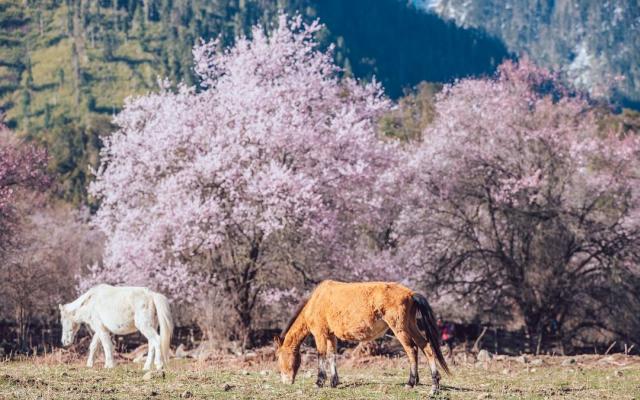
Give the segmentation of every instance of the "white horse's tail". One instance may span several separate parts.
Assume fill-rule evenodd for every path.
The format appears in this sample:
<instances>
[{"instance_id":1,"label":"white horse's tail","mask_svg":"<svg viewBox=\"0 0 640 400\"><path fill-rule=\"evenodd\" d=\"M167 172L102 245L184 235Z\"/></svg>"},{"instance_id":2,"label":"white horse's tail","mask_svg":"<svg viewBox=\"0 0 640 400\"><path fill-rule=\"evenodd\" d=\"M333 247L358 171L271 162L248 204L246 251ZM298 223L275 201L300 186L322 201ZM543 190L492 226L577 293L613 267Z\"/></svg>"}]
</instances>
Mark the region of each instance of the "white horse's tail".
<instances>
[{"instance_id":1,"label":"white horse's tail","mask_svg":"<svg viewBox=\"0 0 640 400\"><path fill-rule=\"evenodd\" d=\"M161 356L165 364L168 363L170 352L170 343L173 330L173 323L168 300L164 295L152 291L152 295L160 328Z\"/></svg>"}]
</instances>

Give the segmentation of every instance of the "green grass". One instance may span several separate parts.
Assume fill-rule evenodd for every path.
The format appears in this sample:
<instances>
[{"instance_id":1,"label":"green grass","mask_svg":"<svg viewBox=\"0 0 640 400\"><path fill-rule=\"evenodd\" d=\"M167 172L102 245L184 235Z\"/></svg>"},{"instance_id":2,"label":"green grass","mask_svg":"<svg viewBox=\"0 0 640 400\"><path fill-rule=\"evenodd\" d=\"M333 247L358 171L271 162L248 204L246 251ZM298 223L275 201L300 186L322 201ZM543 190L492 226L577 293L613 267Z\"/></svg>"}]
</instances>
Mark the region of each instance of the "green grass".
<instances>
[{"instance_id":1,"label":"green grass","mask_svg":"<svg viewBox=\"0 0 640 400\"><path fill-rule=\"evenodd\" d=\"M336 389L315 387L315 361L313 355L307 359L293 387L280 384L275 362L254 363L240 358L215 362L179 361L173 360L164 377L156 376L150 380L144 380L141 365L123 361L113 370L102 369L99 365L91 369L84 367L80 360L66 365L51 358L46 361L40 358L0 363L0 399L169 399L189 397L195 399L213 398L221 399L420 399L429 397L430 381L425 365L421 365L422 384L412 390L403 387L408 374L405 358L368 358L359 360L341 359L338 365L342 383ZM460 364L453 367L453 375L442 379L442 391L438 399L640 399L640 357L620 357L611 358L579 357L576 364L561 366L562 358L545 358L544 365L521 364L512 358L492 362L488 365Z\"/></svg>"}]
</instances>

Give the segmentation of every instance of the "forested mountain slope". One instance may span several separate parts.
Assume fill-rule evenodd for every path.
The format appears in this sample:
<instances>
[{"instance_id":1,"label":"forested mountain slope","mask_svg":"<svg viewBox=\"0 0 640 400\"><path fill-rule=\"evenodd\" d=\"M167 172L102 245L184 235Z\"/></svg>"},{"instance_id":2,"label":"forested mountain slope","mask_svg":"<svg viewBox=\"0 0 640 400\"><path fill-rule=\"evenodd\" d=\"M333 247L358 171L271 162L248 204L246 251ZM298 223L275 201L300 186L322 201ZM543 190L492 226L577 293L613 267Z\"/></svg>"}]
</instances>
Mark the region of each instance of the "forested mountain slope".
<instances>
[{"instance_id":1,"label":"forested mountain slope","mask_svg":"<svg viewBox=\"0 0 640 400\"><path fill-rule=\"evenodd\" d=\"M475 28L461 28L432 14L422 12L397 0L349 0L315 0L316 15L326 24L331 33L330 40L337 42L345 54L338 52L338 61L343 65L347 65L357 77L367 77L374 74L393 98L400 96L404 89L412 87L423 81L436 82L450 82L457 78L487 74L492 74L497 66L508 54L502 42Z\"/></svg>"},{"instance_id":2,"label":"forested mountain slope","mask_svg":"<svg viewBox=\"0 0 640 400\"><path fill-rule=\"evenodd\" d=\"M480 28L503 40L511 51L521 54L527 54L540 65L562 69L572 81L580 86L597 91L608 85L619 75L625 79L616 83L613 97L637 109L640 104L640 5L637 0L594 1L586 0L415 0L416 4L432 11L445 18L455 20L460 26Z\"/></svg>"},{"instance_id":3,"label":"forested mountain slope","mask_svg":"<svg viewBox=\"0 0 640 400\"><path fill-rule=\"evenodd\" d=\"M166 77L173 82L195 83L191 65L191 48L198 38L211 39L219 36L223 45L229 45L237 34L249 34L252 24L261 23L268 28L279 10L291 13L299 12L307 19L319 18L327 26L322 43L336 43L336 58L346 73L367 79L375 75L392 97L401 96L403 90L425 80L442 82L465 76L492 73L507 53L502 43L477 30L461 28L398 0L355 1L323 0L67 0L0 0L0 116L9 127L46 144L52 157L52 167L60 176L59 194L75 202L85 201L89 165L98 165L99 134L111 131L110 117L120 110L126 96L144 93L156 89L157 77Z\"/></svg>"}]
</instances>

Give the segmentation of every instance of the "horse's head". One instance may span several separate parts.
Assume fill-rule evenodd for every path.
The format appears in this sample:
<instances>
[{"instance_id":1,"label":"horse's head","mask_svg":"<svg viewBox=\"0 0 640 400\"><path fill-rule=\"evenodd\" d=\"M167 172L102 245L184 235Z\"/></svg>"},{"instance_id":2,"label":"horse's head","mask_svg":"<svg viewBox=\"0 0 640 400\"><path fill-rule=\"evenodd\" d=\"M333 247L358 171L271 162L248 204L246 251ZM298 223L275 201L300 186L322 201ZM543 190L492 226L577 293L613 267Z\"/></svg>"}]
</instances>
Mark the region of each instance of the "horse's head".
<instances>
[{"instance_id":1,"label":"horse's head","mask_svg":"<svg viewBox=\"0 0 640 400\"><path fill-rule=\"evenodd\" d=\"M65 305L59 305L60 313L61 317L62 331L62 336L61 341L64 347L68 346L72 344L78 331L80 327L80 323L77 322L71 312L66 309Z\"/></svg>"},{"instance_id":2,"label":"horse's head","mask_svg":"<svg viewBox=\"0 0 640 400\"><path fill-rule=\"evenodd\" d=\"M299 350L283 346L282 338L276 337L274 340L276 347L276 353L278 361L278 365L281 373L282 382L286 384L294 384L295 377L301 364L301 358Z\"/></svg>"}]
</instances>

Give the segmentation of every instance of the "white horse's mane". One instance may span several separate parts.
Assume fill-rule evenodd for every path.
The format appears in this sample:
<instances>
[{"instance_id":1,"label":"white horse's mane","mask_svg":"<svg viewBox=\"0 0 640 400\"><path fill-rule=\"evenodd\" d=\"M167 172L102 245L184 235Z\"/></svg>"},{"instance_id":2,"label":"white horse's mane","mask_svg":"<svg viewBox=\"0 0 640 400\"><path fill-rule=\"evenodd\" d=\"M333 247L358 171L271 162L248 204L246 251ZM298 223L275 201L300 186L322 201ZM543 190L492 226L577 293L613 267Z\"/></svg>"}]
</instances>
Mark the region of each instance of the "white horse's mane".
<instances>
[{"instance_id":1,"label":"white horse's mane","mask_svg":"<svg viewBox=\"0 0 640 400\"><path fill-rule=\"evenodd\" d=\"M67 304L65 307L68 312L73 313L77 311L85 302L87 300L92 296L94 292L97 287L93 287L72 302Z\"/></svg>"}]
</instances>

